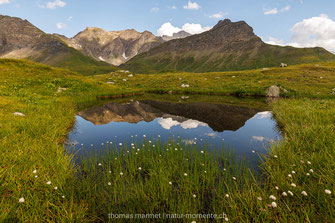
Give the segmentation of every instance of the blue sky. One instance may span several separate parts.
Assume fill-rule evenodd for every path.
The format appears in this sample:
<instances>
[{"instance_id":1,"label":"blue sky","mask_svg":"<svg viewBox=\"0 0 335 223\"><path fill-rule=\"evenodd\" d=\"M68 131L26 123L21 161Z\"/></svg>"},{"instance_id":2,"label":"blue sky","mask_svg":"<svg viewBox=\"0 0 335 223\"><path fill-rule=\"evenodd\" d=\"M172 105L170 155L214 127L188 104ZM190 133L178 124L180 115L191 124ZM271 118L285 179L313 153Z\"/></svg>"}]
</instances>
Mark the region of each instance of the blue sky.
<instances>
[{"instance_id":1,"label":"blue sky","mask_svg":"<svg viewBox=\"0 0 335 223\"><path fill-rule=\"evenodd\" d=\"M165 23L170 22L171 26L180 28L187 23L199 24L203 27L212 27L221 19L228 18L234 21L244 20L254 28L255 33L266 41L277 44L290 44L303 45L299 41L306 41L301 34L297 38L291 30L294 26L300 23L300 28L293 30L306 34L306 29L310 29L309 37L313 39L330 29L331 33L321 37L324 41L314 40L311 44L323 45L326 39L331 46L335 40L335 4L333 0L228 0L117 0L0 0L0 14L14 16L26 19L47 33L59 33L70 37L87 27L99 27L109 31L133 28L139 31L148 30L156 34L158 29ZM321 17L323 29L317 34L313 29L318 28ZM313 20L312 18L319 18L318 22ZM306 21L303 19L311 19Z\"/></svg>"}]
</instances>

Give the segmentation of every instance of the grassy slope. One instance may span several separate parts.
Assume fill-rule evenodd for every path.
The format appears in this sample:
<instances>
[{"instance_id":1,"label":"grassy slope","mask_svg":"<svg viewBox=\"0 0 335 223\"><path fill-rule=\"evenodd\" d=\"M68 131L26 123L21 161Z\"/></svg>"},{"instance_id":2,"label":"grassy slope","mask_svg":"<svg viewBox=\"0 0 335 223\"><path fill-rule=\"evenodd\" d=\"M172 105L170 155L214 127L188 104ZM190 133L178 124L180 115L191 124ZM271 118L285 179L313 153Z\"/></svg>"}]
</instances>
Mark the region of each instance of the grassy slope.
<instances>
[{"instance_id":1,"label":"grassy slope","mask_svg":"<svg viewBox=\"0 0 335 223\"><path fill-rule=\"evenodd\" d=\"M72 71L77 72L81 74L88 75L107 73L118 70L118 68L102 61L98 61L74 49L69 47L69 52L65 55L59 57L62 57L56 60L58 61L50 61L46 63L48 64L57 67L66 68Z\"/></svg>"},{"instance_id":2,"label":"grassy slope","mask_svg":"<svg viewBox=\"0 0 335 223\"><path fill-rule=\"evenodd\" d=\"M154 49L152 54L150 51L139 55L133 58L122 66L123 68L128 69L134 72L143 73L180 72L180 71L201 73L206 72L225 71L244 70L268 67L277 67L282 62L290 65L328 61L335 61L335 56L322 48L306 48L302 49L298 48L275 46L266 44L255 51L246 52L242 55L216 52L212 51L207 52L205 51L192 51L182 54L176 54L165 51L161 51L157 48Z\"/></svg>"},{"instance_id":3,"label":"grassy slope","mask_svg":"<svg viewBox=\"0 0 335 223\"><path fill-rule=\"evenodd\" d=\"M6 219L10 221L87 221L93 219L106 218L105 213L98 214L94 211L134 210L141 207L148 210L154 210L152 205L165 197L159 196L156 200L154 194L144 196L149 193L141 183L133 185L137 190L126 191L128 182L126 177L113 187L110 196L118 196L120 191L143 199L144 203L133 201L131 206L99 206L96 200L101 199L101 204L113 205L111 201L102 199L101 194L92 192L106 188L106 182L84 180L80 182L75 181L73 166L69 163L70 157L63 155L63 146L59 144L60 138L65 135L78 108L88 103L98 95L124 94L149 90L168 90L210 93L236 93L240 87L245 94L261 93L267 85L280 84L289 90L290 95L315 97L325 99L292 99L279 101L274 104L274 113L286 132L286 138L282 144L273 148L273 154L277 154L278 160L270 156L264 166L269 175L268 182L264 185L250 181L250 177L237 178L247 184L249 189L241 190L230 181L228 189L221 186L214 204L216 214L225 211L231 221L271 221L279 222L334 221L335 207L333 195L326 195L323 190L328 189L334 193L334 108L334 104L331 93L333 80L335 76L334 64L327 63L320 66L306 65L266 71L251 71L227 73L152 75L150 80L143 75L136 75L132 78L124 74L84 77L66 71L28 62L12 60L0 60L0 117L1 183L0 194L6 199L1 199L1 220ZM205 178L191 177L192 183L182 187L188 193L182 193L182 201L171 208L196 210L204 204L199 200L191 205L192 194L195 189L199 198L207 189L216 190L210 180L202 187L195 183ZM188 165L174 169L181 161L179 156L173 155L178 158L169 163L172 169L166 169L166 165L146 162L129 158L129 179L133 180L131 171L142 165L144 170L169 172L169 176L177 175L186 170L194 171ZM156 186L155 180L162 180L156 175L149 183L151 189L160 191L169 190L167 185ZM273 209L268 207L270 193L277 197L278 209ZM286 176L292 170L296 171L292 181L297 184L297 188L290 188L291 179ZM296 195L292 198L280 196L283 190L291 190ZM218 167L214 165L208 167L211 176L215 176ZM192 86L188 89L181 88L180 84L186 81ZM117 81L114 86L104 83L111 78ZM21 117L13 116L12 112L22 112L27 116ZM56 93L59 86L69 88L62 93ZM305 175L311 167L314 171L309 178ZM225 200L222 195L229 192L231 198ZM308 193L308 198L301 195L302 189ZM26 198L24 204L17 201L22 197ZM155 153L149 153L147 157L154 157ZM257 201L258 196L262 197L264 201ZM275 186L280 187L279 191L275 190ZM155 169L149 165L161 167ZM31 173L37 168L37 174ZM313 164L307 165L308 159ZM52 185L45 184L50 180ZM54 190L54 186L58 186L58 190ZM128 81L121 80L128 77ZM304 164L299 163L304 159Z\"/></svg>"}]
</instances>

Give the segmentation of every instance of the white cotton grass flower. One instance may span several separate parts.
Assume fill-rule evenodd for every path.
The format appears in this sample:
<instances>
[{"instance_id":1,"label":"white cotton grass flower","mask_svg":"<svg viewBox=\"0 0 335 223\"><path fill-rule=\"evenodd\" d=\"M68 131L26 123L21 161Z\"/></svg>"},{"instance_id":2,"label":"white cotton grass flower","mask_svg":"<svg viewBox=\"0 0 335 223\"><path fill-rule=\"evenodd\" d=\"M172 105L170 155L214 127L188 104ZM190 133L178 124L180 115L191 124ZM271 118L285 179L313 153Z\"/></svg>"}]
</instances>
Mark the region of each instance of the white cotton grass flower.
<instances>
[{"instance_id":1,"label":"white cotton grass flower","mask_svg":"<svg viewBox=\"0 0 335 223\"><path fill-rule=\"evenodd\" d=\"M169 185L172 185L172 182L170 180Z\"/></svg>"},{"instance_id":2,"label":"white cotton grass flower","mask_svg":"<svg viewBox=\"0 0 335 223\"><path fill-rule=\"evenodd\" d=\"M122 143L119 143L119 146L122 146Z\"/></svg>"},{"instance_id":3,"label":"white cotton grass flower","mask_svg":"<svg viewBox=\"0 0 335 223\"><path fill-rule=\"evenodd\" d=\"M307 176L310 176L310 173L306 173Z\"/></svg>"},{"instance_id":4,"label":"white cotton grass flower","mask_svg":"<svg viewBox=\"0 0 335 223\"><path fill-rule=\"evenodd\" d=\"M312 169L308 170L312 173L315 171Z\"/></svg>"},{"instance_id":5,"label":"white cotton grass flower","mask_svg":"<svg viewBox=\"0 0 335 223\"><path fill-rule=\"evenodd\" d=\"M196 198L196 195L195 194L191 195L195 198Z\"/></svg>"},{"instance_id":6,"label":"white cotton grass flower","mask_svg":"<svg viewBox=\"0 0 335 223\"><path fill-rule=\"evenodd\" d=\"M304 161L302 160L299 162L302 164L304 164Z\"/></svg>"},{"instance_id":7,"label":"white cotton grass flower","mask_svg":"<svg viewBox=\"0 0 335 223\"><path fill-rule=\"evenodd\" d=\"M287 175L289 176L287 177L292 178L292 175L290 174Z\"/></svg>"},{"instance_id":8,"label":"white cotton grass flower","mask_svg":"<svg viewBox=\"0 0 335 223\"><path fill-rule=\"evenodd\" d=\"M102 163L99 163L98 166L102 166Z\"/></svg>"},{"instance_id":9,"label":"white cotton grass flower","mask_svg":"<svg viewBox=\"0 0 335 223\"><path fill-rule=\"evenodd\" d=\"M204 171L204 173L207 173L207 171Z\"/></svg>"},{"instance_id":10,"label":"white cotton grass flower","mask_svg":"<svg viewBox=\"0 0 335 223\"><path fill-rule=\"evenodd\" d=\"M269 198L273 200L276 200L276 197L274 195L270 195Z\"/></svg>"},{"instance_id":11,"label":"white cotton grass flower","mask_svg":"<svg viewBox=\"0 0 335 223\"><path fill-rule=\"evenodd\" d=\"M226 168L224 168L223 171L226 171Z\"/></svg>"},{"instance_id":12,"label":"white cotton grass flower","mask_svg":"<svg viewBox=\"0 0 335 223\"><path fill-rule=\"evenodd\" d=\"M62 196L63 200L65 197L63 194Z\"/></svg>"},{"instance_id":13,"label":"white cotton grass flower","mask_svg":"<svg viewBox=\"0 0 335 223\"><path fill-rule=\"evenodd\" d=\"M307 192L306 191L302 191L301 194L305 196L307 196Z\"/></svg>"},{"instance_id":14,"label":"white cotton grass flower","mask_svg":"<svg viewBox=\"0 0 335 223\"><path fill-rule=\"evenodd\" d=\"M308 163L306 164L311 165L311 162L309 161L306 162Z\"/></svg>"},{"instance_id":15,"label":"white cotton grass flower","mask_svg":"<svg viewBox=\"0 0 335 223\"><path fill-rule=\"evenodd\" d=\"M35 178L38 178L38 175L35 175Z\"/></svg>"},{"instance_id":16,"label":"white cotton grass flower","mask_svg":"<svg viewBox=\"0 0 335 223\"><path fill-rule=\"evenodd\" d=\"M19 199L20 204L21 203L25 202L25 199L23 197Z\"/></svg>"},{"instance_id":17,"label":"white cotton grass flower","mask_svg":"<svg viewBox=\"0 0 335 223\"><path fill-rule=\"evenodd\" d=\"M111 169L109 172L110 173L112 173Z\"/></svg>"},{"instance_id":18,"label":"white cotton grass flower","mask_svg":"<svg viewBox=\"0 0 335 223\"><path fill-rule=\"evenodd\" d=\"M111 186L111 182L108 182L108 185Z\"/></svg>"},{"instance_id":19,"label":"white cotton grass flower","mask_svg":"<svg viewBox=\"0 0 335 223\"><path fill-rule=\"evenodd\" d=\"M187 173L184 173L184 176L188 176Z\"/></svg>"},{"instance_id":20,"label":"white cotton grass flower","mask_svg":"<svg viewBox=\"0 0 335 223\"><path fill-rule=\"evenodd\" d=\"M294 195L293 192L290 191L286 192L292 196Z\"/></svg>"},{"instance_id":21,"label":"white cotton grass flower","mask_svg":"<svg viewBox=\"0 0 335 223\"><path fill-rule=\"evenodd\" d=\"M281 194L286 197L288 195L286 194L288 193L284 192Z\"/></svg>"},{"instance_id":22,"label":"white cotton grass flower","mask_svg":"<svg viewBox=\"0 0 335 223\"><path fill-rule=\"evenodd\" d=\"M331 191L326 189L325 192L325 193L330 195L331 193Z\"/></svg>"},{"instance_id":23,"label":"white cotton grass flower","mask_svg":"<svg viewBox=\"0 0 335 223\"><path fill-rule=\"evenodd\" d=\"M138 167L138 170L142 170L142 168L140 167Z\"/></svg>"},{"instance_id":24,"label":"white cotton grass flower","mask_svg":"<svg viewBox=\"0 0 335 223\"><path fill-rule=\"evenodd\" d=\"M294 171L292 171L292 174L296 174L296 172Z\"/></svg>"},{"instance_id":25,"label":"white cotton grass flower","mask_svg":"<svg viewBox=\"0 0 335 223\"><path fill-rule=\"evenodd\" d=\"M204 152L205 151L201 151L202 155Z\"/></svg>"},{"instance_id":26,"label":"white cotton grass flower","mask_svg":"<svg viewBox=\"0 0 335 223\"><path fill-rule=\"evenodd\" d=\"M54 186L54 190L57 190L58 189L57 185L55 188Z\"/></svg>"},{"instance_id":27,"label":"white cotton grass flower","mask_svg":"<svg viewBox=\"0 0 335 223\"><path fill-rule=\"evenodd\" d=\"M261 198L260 196L256 198L260 201L262 201L262 197Z\"/></svg>"},{"instance_id":28,"label":"white cotton grass flower","mask_svg":"<svg viewBox=\"0 0 335 223\"><path fill-rule=\"evenodd\" d=\"M229 194L225 194L225 197L228 198L229 198Z\"/></svg>"},{"instance_id":29,"label":"white cotton grass flower","mask_svg":"<svg viewBox=\"0 0 335 223\"><path fill-rule=\"evenodd\" d=\"M276 208L277 206L276 202L272 202L271 205L272 208Z\"/></svg>"},{"instance_id":30,"label":"white cotton grass flower","mask_svg":"<svg viewBox=\"0 0 335 223\"><path fill-rule=\"evenodd\" d=\"M31 173L35 173L33 174L37 173L37 170L36 169Z\"/></svg>"},{"instance_id":31,"label":"white cotton grass flower","mask_svg":"<svg viewBox=\"0 0 335 223\"><path fill-rule=\"evenodd\" d=\"M196 223L196 221L192 221L191 223Z\"/></svg>"},{"instance_id":32,"label":"white cotton grass flower","mask_svg":"<svg viewBox=\"0 0 335 223\"><path fill-rule=\"evenodd\" d=\"M47 185L51 185L51 181L47 181L46 185L47 183Z\"/></svg>"},{"instance_id":33,"label":"white cotton grass flower","mask_svg":"<svg viewBox=\"0 0 335 223\"><path fill-rule=\"evenodd\" d=\"M277 190L279 190L279 187L277 186L274 188Z\"/></svg>"},{"instance_id":34,"label":"white cotton grass flower","mask_svg":"<svg viewBox=\"0 0 335 223\"><path fill-rule=\"evenodd\" d=\"M236 177L232 177L233 180L236 181Z\"/></svg>"},{"instance_id":35,"label":"white cotton grass flower","mask_svg":"<svg viewBox=\"0 0 335 223\"><path fill-rule=\"evenodd\" d=\"M123 174L123 172L120 172L121 177Z\"/></svg>"},{"instance_id":36,"label":"white cotton grass flower","mask_svg":"<svg viewBox=\"0 0 335 223\"><path fill-rule=\"evenodd\" d=\"M254 150L252 150L252 153L256 153L256 151Z\"/></svg>"},{"instance_id":37,"label":"white cotton grass flower","mask_svg":"<svg viewBox=\"0 0 335 223\"><path fill-rule=\"evenodd\" d=\"M224 218L227 223L228 221L230 220L226 217Z\"/></svg>"},{"instance_id":38,"label":"white cotton grass flower","mask_svg":"<svg viewBox=\"0 0 335 223\"><path fill-rule=\"evenodd\" d=\"M296 184L292 183L291 184L292 187L296 187Z\"/></svg>"},{"instance_id":39,"label":"white cotton grass flower","mask_svg":"<svg viewBox=\"0 0 335 223\"><path fill-rule=\"evenodd\" d=\"M274 158L278 158L278 156L276 155L274 155Z\"/></svg>"},{"instance_id":40,"label":"white cotton grass flower","mask_svg":"<svg viewBox=\"0 0 335 223\"><path fill-rule=\"evenodd\" d=\"M116 156L115 159L116 160L117 160Z\"/></svg>"}]
</instances>

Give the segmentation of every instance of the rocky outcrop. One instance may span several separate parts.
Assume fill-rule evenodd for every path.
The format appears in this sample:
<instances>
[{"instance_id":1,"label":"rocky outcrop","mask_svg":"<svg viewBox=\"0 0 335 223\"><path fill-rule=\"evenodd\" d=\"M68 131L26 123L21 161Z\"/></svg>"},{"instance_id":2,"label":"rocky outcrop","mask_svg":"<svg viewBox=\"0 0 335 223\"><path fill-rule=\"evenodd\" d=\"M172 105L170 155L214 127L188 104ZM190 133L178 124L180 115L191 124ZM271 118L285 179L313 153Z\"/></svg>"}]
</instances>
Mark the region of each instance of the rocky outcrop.
<instances>
[{"instance_id":1,"label":"rocky outcrop","mask_svg":"<svg viewBox=\"0 0 335 223\"><path fill-rule=\"evenodd\" d=\"M150 32L146 31L140 33L133 29L129 29L121 31L106 31L102 29L94 27L89 27L72 38L68 38L63 36L58 35L58 37L62 38L68 45L74 48L83 52L83 53L96 59L102 61L115 65L120 65L137 55L141 53L146 52L152 48L161 44L163 40L157 37Z\"/></svg>"},{"instance_id":2,"label":"rocky outcrop","mask_svg":"<svg viewBox=\"0 0 335 223\"><path fill-rule=\"evenodd\" d=\"M266 92L266 97L275 98L279 98L280 96L280 88L278 86L274 85L275 86L269 86L271 87L267 88L265 94Z\"/></svg>"},{"instance_id":3,"label":"rocky outcrop","mask_svg":"<svg viewBox=\"0 0 335 223\"><path fill-rule=\"evenodd\" d=\"M163 35L162 38L164 41L169 41L174 39L178 39L185 38L189 36L191 36L191 34L184 31L179 31L181 32L175 33L171 36Z\"/></svg>"}]
</instances>

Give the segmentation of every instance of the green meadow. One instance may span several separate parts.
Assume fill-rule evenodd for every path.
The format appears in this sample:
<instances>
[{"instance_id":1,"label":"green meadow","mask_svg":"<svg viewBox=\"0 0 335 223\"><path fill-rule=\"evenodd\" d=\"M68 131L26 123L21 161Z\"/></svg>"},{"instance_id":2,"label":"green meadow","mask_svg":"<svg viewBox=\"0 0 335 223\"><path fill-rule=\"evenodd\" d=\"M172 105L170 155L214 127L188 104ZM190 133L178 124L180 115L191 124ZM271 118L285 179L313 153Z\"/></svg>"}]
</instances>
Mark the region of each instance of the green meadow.
<instances>
[{"instance_id":1,"label":"green meadow","mask_svg":"<svg viewBox=\"0 0 335 223\"><path fill-rule=\"evenodd\" d=\"M197 222L335 222L335 202L334 198L335 180L335 63L302 64L288 67L228 72L196 73L133 74L122 71L116 71L103 75L86 76L66 70L20 60L0 59L0 66L0 196L0 222L82 222L117 221L108 214L119 213L157 214L161 213L208 214L217 214L216 219L191 216L173 221ZM283 98L270 104L273 113L282 130L283 140L271 146L267 155L258 154L261 160L260 173L254 173L246 162L238 163L234 161L234 152L208 152L208 145L198 140L196 144L182 147L178 137L168 142L154 141L149 138L143 142L131 141L131 148L124 144L111 143L92 150L92 154L80 163L73 162L74 155L68 155L65 151L64 141L75 120L75 114L82 109L96 104L102 98L120 98L140 94L189 94L216 95L219 99L221 95L232 95L241 97L265 95L265 89L275 84L283 90ZM137 219L118 218L117 222L141 221ZM160 218L150 221L165 222L172 219ZM101 147L105 148L103 156L98 155Z\"/></svg>"}]
</instances>

